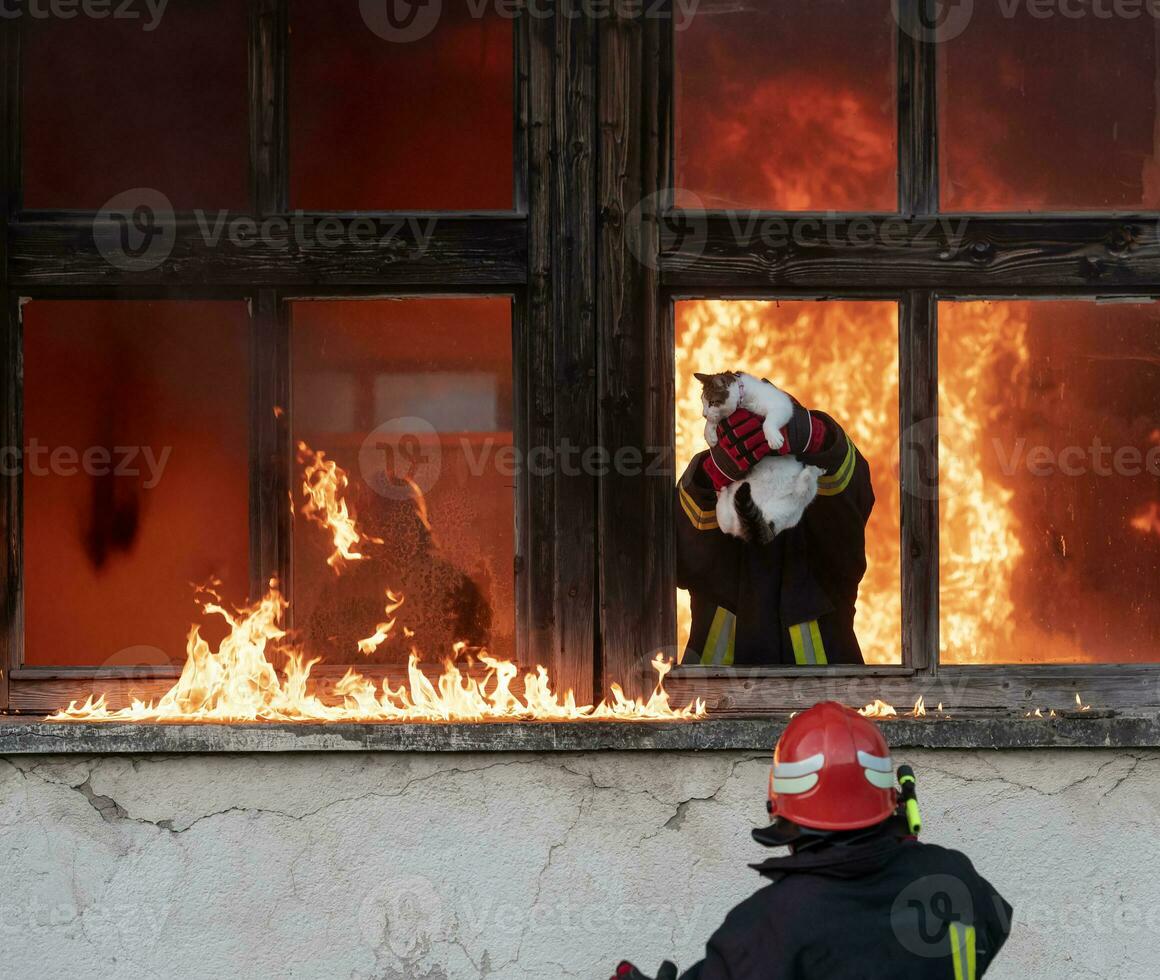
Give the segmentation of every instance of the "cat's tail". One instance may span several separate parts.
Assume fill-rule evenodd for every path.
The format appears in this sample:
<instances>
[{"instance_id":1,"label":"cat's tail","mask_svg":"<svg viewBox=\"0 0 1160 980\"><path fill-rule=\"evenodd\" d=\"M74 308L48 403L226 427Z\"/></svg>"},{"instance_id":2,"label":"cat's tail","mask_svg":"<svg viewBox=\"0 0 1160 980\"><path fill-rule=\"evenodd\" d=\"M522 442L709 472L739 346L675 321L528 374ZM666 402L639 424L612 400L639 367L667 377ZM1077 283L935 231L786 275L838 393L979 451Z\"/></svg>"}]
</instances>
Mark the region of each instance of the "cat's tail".
<instances>
[{"instance_id":1,"label":"cat's tail","mask_svg":"<svg viewBox=\"0 0 1160 980\"><path fill-rule=\"evenodd\" d=\"M734 506L744 538L752 544L764 545L773 540L775 533L772 524L765 520L753 499L749 482L743 482L738 485L734 495Z\"/></svg>"}]
</instances>

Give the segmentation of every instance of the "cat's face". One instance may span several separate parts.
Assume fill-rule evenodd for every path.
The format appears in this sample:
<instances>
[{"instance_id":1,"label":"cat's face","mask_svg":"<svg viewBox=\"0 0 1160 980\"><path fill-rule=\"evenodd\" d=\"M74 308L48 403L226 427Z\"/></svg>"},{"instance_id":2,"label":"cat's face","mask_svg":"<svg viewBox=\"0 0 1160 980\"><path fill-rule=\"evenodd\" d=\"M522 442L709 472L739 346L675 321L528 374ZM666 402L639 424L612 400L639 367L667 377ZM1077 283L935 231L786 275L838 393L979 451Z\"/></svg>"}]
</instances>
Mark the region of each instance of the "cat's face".
<instances>
[{"instance_id":1,"label":"cat's face","mask_svg":"<svg viewBox=\"0 0 1160 980\"><path fill-rule=\"evenodd\" d=\"M713 374L695 372L694 377L703 384L702 394L703 414L706 418L723 418L735 411L739 400L737 386L738 376L737 372L727 371Z\"/></svg>"}]
</instances>

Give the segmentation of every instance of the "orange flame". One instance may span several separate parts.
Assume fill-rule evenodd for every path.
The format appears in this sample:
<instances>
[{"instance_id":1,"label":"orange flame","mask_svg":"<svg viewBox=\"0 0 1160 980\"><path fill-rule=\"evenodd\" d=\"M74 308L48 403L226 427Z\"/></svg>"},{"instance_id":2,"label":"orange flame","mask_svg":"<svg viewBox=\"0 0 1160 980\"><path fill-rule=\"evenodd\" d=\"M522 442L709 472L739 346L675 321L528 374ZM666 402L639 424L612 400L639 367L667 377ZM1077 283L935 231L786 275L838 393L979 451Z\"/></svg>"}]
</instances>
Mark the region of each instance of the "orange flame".
<instances>
[{"instance_id":1,"label":"orange flame","mask_svg":"<svg viewBox=\"0 0 1160 980\"><path fill-rule=\"evenodd\" d=\"M732 301L707 300L681 303L678 307L676 366L676 451L681 465L704 447L701 388L692 373L736 368L773 381L807 405L829 412L846 430L872 465L877 502L867 532L867 569L862 583L855 626L864 655L869 663L898 663L901 630L898 483L887 470L896 451L898 408L897 312L895 304L879 302L780 303L750 300ZM690 624L689 594L678 592L679 649L683 651Z\"/></svg>"},{"instance_id":2,"label":"orange flame","mask_svg":"<svg viewBox=\"0 0 1160 980\"><path fill-rule=\"evenodd\" d=\"M371 637L358 641L358 652L368 655L374 652L389 637L396 621L393 617L384 622L380 623L376 626L376 631ZM388 589L386 593L388 599L385 609L386 616L391 617L403 604L404 600L403 596L397 596Z\"/></svg>"},{"instance_id":3,"label":"orange flame","mask_svg":"<svg viewBox=\"0 0 1160 980\"><path fill-rule=\"evenodd\" d=\"M364 535L359 532L343 495L349 481L346 474L335 461L327 460L323 451L315 453L305 442L298 442L299 461L306 464L302 488L308 500L301 510L305 516L329 531L332 535L335 550L326 561L338 574L344 561L360 560L365 556L354 549L363 542L381 544L381 540Z\"/></svg>"},{"instance_id":4,"label":"orange flame","mask_svg":"<svg viewBox=\"0 0 1160 980\"><path fill-rule=\"evenodd\" d=\"M897 712L892 705L879 699L875 699L873 702L858 710L858 713L864 717L873 718L880 718L897 717Z\"/></svg>"},{"instance_id":5,"label":"orange flame","mask_svg":"<svg viewBox=\"0 0 1160 980\"><path fill-rule=\"evenodd\" d=\"M877 302L777 302L750 300L701 300L678 304L676 436L677 459L683 463L704 447L700 387L692 372L738 368L771 380L809 405L828 412L844 427L871 465L876 502L866 533L867 568L859 592L855 628L867 664L899 663L901 627L899 530L897 309L894 304ZM1009 365L1012 375L1024 371L1029 360L1026 321L1002 304L956 303L941 309L940 360L953 368L939 390L940 596L940 645L945 659L961 662L994 661L1010 641L1014 620L1011 594L1016 561L1023 552L1011 503L1014 492L987 475L985 433L1004 409L1001 403L981 407L979 392L997 364ZM683 650L690 625L688 594L678 593L679 649Z\"/></svg>"},{"instance_id":6,"label":"orange flame","mask_svg":"<svg viewBox=\"0 0 1160 980\"><path fill-rule=\"evenodd\" d=\"M255 605L232 614L215 602L205 604L205 611L223 617L231 628L216 652L200 637L197 626L191 630L183 673L175 686L156 703L135 700L126 708L111 710L104 695L68 707L48 720L99 722L251 722L255 721L434 722L501 720L573 721L586 720L669 720L702 718L706 712L701 699L683 708L672 708L662 683L672 664L658 654L652 665L659 675L649 699L635 702L613 683L611 701L578 706L572 691L555 694L547 671L541 665L525 676L523 698L510 690L519 670L515 663L480 655L486 670L480 680L467 676L449 660L438 678L431 681L420 668L417 653L409 656L407 684L393 690L385 680L379 684L350 669L334 688L342 703L331 704L309 691L309 673L318 660L309 660L299 651L280 642L287 636L279 624L287 604L273 584L265 597ZM287 663L280 674L270 664L270 653L283 654Z\"/></svg>"},{"instance_id":7,"label":"orange flame","mask_svg":"<svg viewBox=\"0 0 1160 980\"><path fill-rule=\"evenodd\" d=\"M611 698L594 705L577 705L573 692L554 693L548 671L540 665L525 675L522 697L511 689L520 670L515 663L479 654L484 669L482 678L469 677L449 659L441 675L432 681L420 668L417 652L409 656L406 684L392 690L386 679L377 683L350 668L333 689L338 704L310 691L310 672L321 658L310 659L290 642L281 624L288 604L272 581L265 597L252 606L230 612L215 593L206 590L203 611L226 621L228 633L214 651L193 625L188 636L186 662L178 682L155 703L136 699L128 706L114 711L103 694L70 705L49 720L99 722L232 722L275 721L416 722L514 720L567 721L594 720L628 721L697 719L707 714L701 699L681 708L672 707L662 682L673 665L658 654L651 664L659 677L648 699L628 699L619 685L611 684ZM303 512L333 535L335 551L327 563L338 570L342 561L362 558L354 546L370 539L359 532L342 496L348 478L338 465L299 443L307 474L303 486L310 500ZM391 634L403 598L387 589L386 618L371 637L357 643L361 652L370 653ZM280 672L273 665L279 658L285 663Z\"/></svg>"},{"instance_id":8,"label":"orange flame","mask_svg":"<svg viewBox=\"0 0 1160 980\"><path fill-rule=\"evenodd\" d=\"M1130 519L1131 528L1146 534L1150 533L1160 536L1160 505L1152 501L1141 513Z\"/></svg>"}]
</instances>

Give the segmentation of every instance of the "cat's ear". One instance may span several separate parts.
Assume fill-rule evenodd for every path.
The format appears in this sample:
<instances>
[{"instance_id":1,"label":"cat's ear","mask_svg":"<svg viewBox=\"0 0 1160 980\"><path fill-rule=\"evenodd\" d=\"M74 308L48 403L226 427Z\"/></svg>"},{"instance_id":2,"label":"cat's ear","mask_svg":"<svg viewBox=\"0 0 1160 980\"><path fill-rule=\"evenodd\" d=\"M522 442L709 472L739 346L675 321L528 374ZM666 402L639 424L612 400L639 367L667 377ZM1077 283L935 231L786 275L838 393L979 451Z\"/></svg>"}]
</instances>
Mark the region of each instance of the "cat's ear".
<instances>
[{"instance_id":1,"label":"cat's ear","mask_svg":"<svg viewBox=\"0 0 1160 980\"><path fill-rule=\"evenodd\" d=\"M694 378L703 384L707 384L713 377L713 375L699 372L694 372Z\"/></svg>"}]
</instances>

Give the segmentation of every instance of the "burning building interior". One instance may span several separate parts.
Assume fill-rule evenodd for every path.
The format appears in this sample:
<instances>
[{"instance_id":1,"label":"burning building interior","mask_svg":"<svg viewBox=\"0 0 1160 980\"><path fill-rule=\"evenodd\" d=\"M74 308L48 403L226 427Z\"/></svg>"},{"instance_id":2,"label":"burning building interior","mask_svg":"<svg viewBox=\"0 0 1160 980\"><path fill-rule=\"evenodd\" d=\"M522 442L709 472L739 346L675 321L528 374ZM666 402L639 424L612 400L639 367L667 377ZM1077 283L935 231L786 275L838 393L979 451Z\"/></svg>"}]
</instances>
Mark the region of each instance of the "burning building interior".
<instances>
[{"instance_id":1,"label":"burning building interior","mask_svg":"<svg viewBox=\"0 0 1160 980\"><path fill-rule=\"evenodd\" d=\"M655 4L176 0L110 5L44 0L2 16L3 343L0 352L3 631L0 635L0 835L12 874L0 889L12 976L604 977L617 954L692 961L726 910L753 888L737 871L739 830L760 822L769 750L792 717L834 700L880 722L898 758L916 761L932 840L963 848L1028 918L990 975L1152 977L1160 888L1129 870L1153 857L1160 714L1160 10L1087 0L1055 5L931 0L668 0ZM774 383L806 414L805 442L785 446L807 464L838 441L799 527L778 528L766 550L736 540L692 592L678 586L687 536L729 539L711 506L689 498L685 475L725 459L707 440L702 374L732 370ZM835 545L845 545L855 572L852 657L831 642L841 592L814 557ZM748 588L776 613L768 656L739 655ZM867 505L856 530L815 519L857 471ZM307 927L272 925L259 896L273 892ZM806 566L821 604L799 614L792 589ZM381 831L384 852L354 857L350 836ZM461 842L483 817L509 839ZM693 608L708 595L717 614L699 631ZM200 964L189 959L197 935L217 937Z\"/></svg>"}]
</instances>

